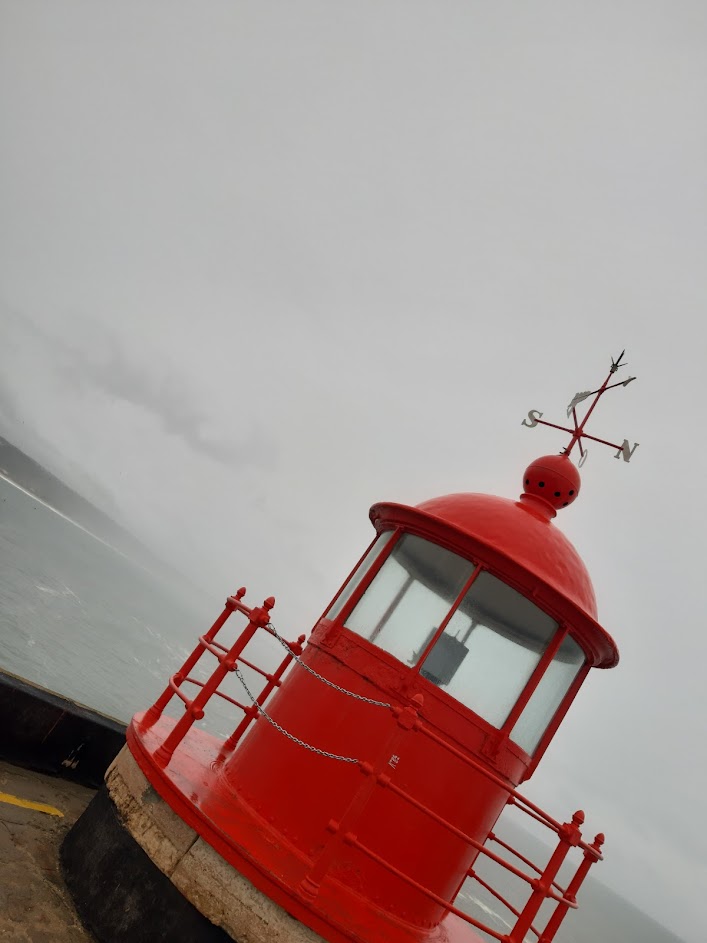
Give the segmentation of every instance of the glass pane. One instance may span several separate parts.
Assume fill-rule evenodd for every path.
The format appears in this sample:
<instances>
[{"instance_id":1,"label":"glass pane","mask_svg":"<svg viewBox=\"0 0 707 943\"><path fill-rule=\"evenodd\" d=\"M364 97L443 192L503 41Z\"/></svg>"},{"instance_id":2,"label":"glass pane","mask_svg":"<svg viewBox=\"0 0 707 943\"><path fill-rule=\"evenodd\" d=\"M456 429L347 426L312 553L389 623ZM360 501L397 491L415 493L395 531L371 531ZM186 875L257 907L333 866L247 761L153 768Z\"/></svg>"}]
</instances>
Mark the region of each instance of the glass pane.
<instances>
[{"instance_id":1,"label":"glass pane","mask_svg":"<svg viewBox=\"0 0 707 943\"><path fill-rule=\"evenodd\" d=\"M525 597L487 572L482 572L466 594L453 618L425 661L420 673L499 729L501 728L557 629L557 623Z\"/></svg>"},{"instance_id":2,"label":"glass pane","mask_svg":"<svg viewBox=\"0 0 707 943\"><path fill-rule=\"evenodd\" d=\"M400 539L347 620L347 627L373 642L406 664L414 665L448 613L474 569L473 564L451 552L419 537L408 534Z\"/></svg>"},{"instance_id":3,"label":"glass pane","mask_svg":"<svg viewBox=\"0 0 707 943\"><path fill-rule=\"evenodd\" d=\"M324 617L334 620L341 611L384 548L393 536L394 531L384 531L378 536L361 562L349 579L342 592L326 613Z\"/></svg>"},{"instance_id":4,"label":"glass pane","mask_svg":"<svg viewBox=\"0 0 707 943\"><path fill-rule=\"evenodd\" d=\"M585 660L584 654L580 646L568 635L562 643L552 662L549 664L523 712L516 722L511 733L511 739L530 755L534 752L541 738Z\"/></svg>"}]
</instances>

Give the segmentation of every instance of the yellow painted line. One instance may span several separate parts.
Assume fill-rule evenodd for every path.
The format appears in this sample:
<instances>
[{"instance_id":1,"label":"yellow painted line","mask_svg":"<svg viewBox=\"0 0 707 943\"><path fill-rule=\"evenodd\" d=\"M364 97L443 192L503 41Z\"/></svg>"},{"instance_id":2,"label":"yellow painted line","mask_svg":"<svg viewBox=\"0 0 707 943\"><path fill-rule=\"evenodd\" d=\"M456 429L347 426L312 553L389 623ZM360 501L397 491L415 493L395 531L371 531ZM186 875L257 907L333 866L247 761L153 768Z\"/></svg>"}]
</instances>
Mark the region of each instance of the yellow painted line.
<instances>
[{"instance_id":1,"label":"yellow painted line","mask_svg":"<svg viewBox=\"0 0 707 943\"><path fill-rule=\"evenodd\" d=\"M23 799L0 791L0 802L6 803L56 816L63 817L64 813L50 805L45 804Z\"/></svg>"}]
</instances>

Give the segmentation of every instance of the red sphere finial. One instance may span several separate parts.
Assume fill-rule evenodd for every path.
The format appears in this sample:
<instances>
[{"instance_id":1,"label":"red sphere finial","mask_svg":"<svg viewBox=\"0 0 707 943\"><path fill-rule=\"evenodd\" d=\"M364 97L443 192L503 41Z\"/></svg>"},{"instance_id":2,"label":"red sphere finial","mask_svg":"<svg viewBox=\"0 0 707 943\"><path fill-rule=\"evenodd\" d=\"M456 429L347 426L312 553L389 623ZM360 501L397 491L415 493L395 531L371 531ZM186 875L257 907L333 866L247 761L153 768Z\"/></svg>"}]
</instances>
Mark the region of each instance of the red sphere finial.
<instances>
[{"instance_id":1,"label":"red sphere finial","mask_svg":"<svg viewBox=\"0 0 707 943\"><path fill-rule=\"evenodd\" d=\"M542 504L549 505L548 516L554 518L556 511L571 504L578 496L581 484L580 472L566 454L542 456L529 465L524 474L524 493L520 499L542 508Z\"/></svg>"}]
</instances>

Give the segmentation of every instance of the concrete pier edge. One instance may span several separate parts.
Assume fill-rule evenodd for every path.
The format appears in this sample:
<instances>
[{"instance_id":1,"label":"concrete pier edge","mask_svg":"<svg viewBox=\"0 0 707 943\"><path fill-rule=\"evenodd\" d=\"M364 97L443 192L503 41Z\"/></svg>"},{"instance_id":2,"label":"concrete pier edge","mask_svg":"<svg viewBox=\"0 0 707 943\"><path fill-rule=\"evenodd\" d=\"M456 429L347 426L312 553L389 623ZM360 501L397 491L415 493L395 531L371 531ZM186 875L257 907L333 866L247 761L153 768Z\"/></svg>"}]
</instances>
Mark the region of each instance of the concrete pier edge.
<instances>
[{"instance_id":1,"label":"concrete pier edge","mask_svg":"<svg viewBox=\"0 0 707 943\"><path fill-rule=\"evenodd\" d=\"M61 851L62 872L81 919L101 943L223 943L322 943L321 937L286 913L235 870L167 805L150 785L126 745L107 771L105 784L65 838Z\"/></svg>"},{"instance_id":2,"label":"concrete pier edge","mask_svg":"<svg viewBox=\"0 0 707 943\"><path fill-rule=\"evenodd\" d=\"M0 758L17 765L97 788L102 784L106 769L125 743L126 724L93 710L6 671L0 670Z\"/></svg>"}]
</instances>

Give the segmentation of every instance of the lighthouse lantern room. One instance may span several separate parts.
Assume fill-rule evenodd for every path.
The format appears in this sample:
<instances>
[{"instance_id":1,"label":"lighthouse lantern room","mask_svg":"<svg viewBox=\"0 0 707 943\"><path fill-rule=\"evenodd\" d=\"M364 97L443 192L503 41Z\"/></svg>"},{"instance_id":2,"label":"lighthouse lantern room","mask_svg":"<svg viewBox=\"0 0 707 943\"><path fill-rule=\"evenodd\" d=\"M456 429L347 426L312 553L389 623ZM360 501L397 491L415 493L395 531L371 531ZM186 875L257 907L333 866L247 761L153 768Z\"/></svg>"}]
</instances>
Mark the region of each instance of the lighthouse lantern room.
<instances>
[{"instance_id":1,"label":"lighthouse lantern room","mask_svg":"<svg viewBox=\"0 0 707 943\"><path fill-rule=\"evenodd\" d=\"M371 508L374 539L306 639L286 643L271 621L272 598L254 609L244 603L244 589L228 599L223 612L150 710L133 717L125 750L108 773L105 802L148 860L140 866L181 894L190 919L203 919L202 939L327 941L331 943L474 943L482 938L521 943L531 934L543 943L553 940L591 865L601 858L602 834L589 843L582 838L583 812L558 822L516 791L533 772L592 667L611 668L619 661L616 644L599 623L591 581L579 554L553 523L555 515L579 497L581 476L570 455L576 446L583 464L587 439L609 444L627 462L636 450L588 435L584 425L605 391L632 381L610 382L623 363L621 354L600 389L576 395L568 409L572 427L554 426L533 409L523 425L565 429L572 438L561 454L540 457L526 468L519 500L466 492L433 499L414 507L385 502ZM495 835L497 819L510 803L554 834L555 850L542 865L528 860ZM106 926L113 911L74 874L73 863L90 842L89 829L79 821L65 843L64 858L70 886L101 940L123 940ZM458 893L468 880L479 880L510 916L504 931L461 909ZM224 742L195 726L214 695L230 703L240 719ZM527 891L517 903L510 902L476 872L480 857L507 869ZM247 645L258 632L275 637L283 645L283 661L270 672L250 660ZM227 645L219 633L233 612L247 616L247 627ZM148 900L137 909L153 940L193 938L157 935ZM566 887L558 884L558 872L572 848L578 861ZM206 683L192 677L201 657L215 658L216 668ZM242 683L243 702L225 693L221 682L232 671ZM176 721L163 711L175 696L184 703L184 713ZM260 691L243 675L243 665L262 676ZM96 872L111 868L111 842ZM580 423L577 405L591 398L588 411Z\"/></svg>"}]
</instances>

